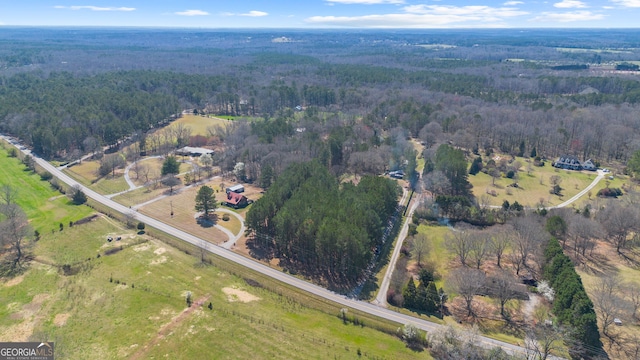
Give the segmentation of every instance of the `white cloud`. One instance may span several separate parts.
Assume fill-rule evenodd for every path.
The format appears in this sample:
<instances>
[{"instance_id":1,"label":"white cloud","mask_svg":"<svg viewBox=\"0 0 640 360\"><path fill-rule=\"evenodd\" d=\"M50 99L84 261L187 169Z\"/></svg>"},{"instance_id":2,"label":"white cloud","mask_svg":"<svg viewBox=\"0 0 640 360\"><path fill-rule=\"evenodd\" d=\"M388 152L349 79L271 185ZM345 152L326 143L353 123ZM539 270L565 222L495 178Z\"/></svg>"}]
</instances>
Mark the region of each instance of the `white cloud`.
<instances>
[{"instance_id":1,"label":"white cloud","mask_svg":"<svg viewBox=\"0 0 640 360\"><path fill-rule=\"evenodd\" d=\"M505 6L514 6L524 4L524 2L522 1L508 1L502 4Z\"/></svg>"},{"instance_id":2,"label":"white cloud","mask_svg":"<svg viewBox=\"0 0 640 360\"><path fill-rule=\"evenodd\" d=\"M512 8L495 8L487 6L465 6L461 7L434 5L411 5L403 8L405 13L345 17L331 16L316 16L308 18L304 21L311 24L347 27L394 28L433 28L456 27L506 27L504 21L508 18L525 15L529 13Z\"/></svg>"},{"instance_id":3,"label":"white cloud","mask_svg":"<svg viewBox=\"0 0 640 360\"><path fill-rule=\"evenodd\" d=\"M325 0L331 5L336 3L345 4L363 4L367 5L380 4L403 4L406 2L403 0Z\"/></svg>"},{"instance_id":4,"label":"white cloud","mask_svg":"<svg viewBox=\"0 0 640 360\"><path fill-rule=\"evenodd\" d=\"M240 16L255 17L260 17L267 16L268 14L267 12L252 10L247 13L239 14Z\"/></svg>"},{"instance_id":5,"label":"white cloud","mask_svg":"<svg viewBox=\"0 0 640 360\"><path fill-rule=\"evenodd\" d=\"M135 11L136 9L137 8L125 7L109 7L87 6L63 6L57 5L59 6L54 6L54 8L61 9L68 9L76 11L79 10L103 11L121 11L126 12Z\"/></svg>"},{"instance_id":6,"label":"white cloud","mask_svg":"<svg viewBox=\"0 0 640 360\"><path fill-rule=\"evenodd\" d=\"M580 21L584 21L601 20L605 18L605 15L601 14L593 13L589 11L574 11L576 12L557 13L545 12L538 16L532 19L531 21L536 22L560 22L562 23Z\"/></svg>"},{"instance_id":7,"label":"white cloud","mask_svg":"<svg viewBox=\"0 0 640 360\"><path fill-rule=\"evenodd\" d=\"M563 0L559 2L554 4L553 6L557 8L586 8L588 7L584 2L576 0Z\"/></svg>"},{"instance_id":8,"label":"white cloud","mask_svg":"<svg viewBox=\"0 0 640 360\"><path fill-rule=\"evenodd\" d=\"M241 13L223 12L219 14L222 16L235 16L254 17L259 17L268 16L267 12L252 10L254 11L250 11L247 13Z\"/></svg>"},{"instance_id":9,"label":"white cloud","mask_svg":"<svg viewBox=\"0 0 640 360\"><path fill-rule=\"evenodd\" d=\"M612 0L610 1L614 3L625 7L639 8L640 6L640 0Z\"/></svg>"},{"instance_id":10,"label":"white cloud","mask_svg":"<svg viewBox=\"0 0 640 360\"><path fill-rule=\"evenodd\" d=\"M486 6L465 6L461 7L446 5L411 5L403 8L407 13L428 15L441 16L460 16L483 17L511 17L525 15L529 13L522 11L508 7L497 8Z\"/></svg>"},{"instance_id":11,"label":"white cloud","mask_svg":"<svg viewBox=\"0 0 640 360\"><path fill-rule=\"evenodd\" d=\"M187 16L204 16L209 15L209 13L205 11L201 10L186 10L184 11L175 13L176 15Z\"/></svg>"}]
</instances>

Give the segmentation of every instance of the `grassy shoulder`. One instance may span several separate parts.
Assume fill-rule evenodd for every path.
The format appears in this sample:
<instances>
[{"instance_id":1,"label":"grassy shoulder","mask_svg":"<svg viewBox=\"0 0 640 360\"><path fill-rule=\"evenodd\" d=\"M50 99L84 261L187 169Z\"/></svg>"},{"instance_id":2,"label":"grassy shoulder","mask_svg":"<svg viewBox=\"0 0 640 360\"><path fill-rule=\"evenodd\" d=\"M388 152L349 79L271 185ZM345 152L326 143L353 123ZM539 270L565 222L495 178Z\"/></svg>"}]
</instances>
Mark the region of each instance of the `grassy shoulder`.
<instances>
[{"instance_id":1,"label":"grassy shoulder","mask_svg":"<svg viewBox=\"0 0 640 360\"><path fill-rule=\"evenodd\" d=\"M59 224L66 226L71 221L77 221L91 214L92 210L88 207L74 205L68 198L52 188L49 183L41 180L40 176L26 169L19 159L9 157L5 149L0 149L0 166L3 170L0 174L0 185L8 184L17 190L18 196L17 203L23 208L29 219L32 227L42 233L59 230Z\"/></svg>"}]
</instances>

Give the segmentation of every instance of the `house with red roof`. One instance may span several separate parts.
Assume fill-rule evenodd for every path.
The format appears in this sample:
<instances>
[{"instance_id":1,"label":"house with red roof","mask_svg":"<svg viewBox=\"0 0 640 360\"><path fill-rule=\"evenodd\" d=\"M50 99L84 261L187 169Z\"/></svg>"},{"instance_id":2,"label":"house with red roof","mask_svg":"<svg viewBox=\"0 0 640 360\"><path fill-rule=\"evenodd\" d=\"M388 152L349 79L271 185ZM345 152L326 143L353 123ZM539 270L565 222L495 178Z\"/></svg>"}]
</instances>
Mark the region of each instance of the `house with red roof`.
<instances>
[{"instance_id":1,"label":"house with red roof","mask_svg":"<svg viewBox=\"0 0 640 360\"><path fill-rule=\"evenodd\" d=\"M225 202L224 203L225 206L231 207L235 209L242 208L246 207L249 204L249 200L243 195L232 191L227 193L227 198Z\"/></svg>"}]
</instances>

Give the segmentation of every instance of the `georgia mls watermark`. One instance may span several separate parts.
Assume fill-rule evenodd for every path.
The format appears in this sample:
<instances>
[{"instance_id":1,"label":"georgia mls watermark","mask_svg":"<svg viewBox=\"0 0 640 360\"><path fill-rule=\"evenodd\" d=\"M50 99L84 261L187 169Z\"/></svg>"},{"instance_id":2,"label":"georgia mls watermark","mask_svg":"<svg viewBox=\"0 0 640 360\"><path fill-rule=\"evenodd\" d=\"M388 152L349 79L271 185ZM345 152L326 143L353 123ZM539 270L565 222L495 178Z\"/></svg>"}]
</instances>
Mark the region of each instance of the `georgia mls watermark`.
<instances>
[{"instance_id":1,"label":"georgia mls watermark","mask_svg":"<svg viewBox=\"0 0 640 360\"><path fill-rule=\"evenodd\" d=\"M0 360L54 360L54 342L19 342L21 343L0 342Z\"/></svg>"}]
</instances>

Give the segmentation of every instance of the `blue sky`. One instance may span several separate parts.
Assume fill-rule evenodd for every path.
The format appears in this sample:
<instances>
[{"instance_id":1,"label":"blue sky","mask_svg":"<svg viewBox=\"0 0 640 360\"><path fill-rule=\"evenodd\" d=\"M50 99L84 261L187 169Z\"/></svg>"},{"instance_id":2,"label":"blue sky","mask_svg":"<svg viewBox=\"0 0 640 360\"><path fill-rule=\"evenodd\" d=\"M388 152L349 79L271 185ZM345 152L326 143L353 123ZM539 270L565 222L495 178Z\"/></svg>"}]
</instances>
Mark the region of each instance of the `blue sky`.
<instances>
[{"instance_id":1,"label":"blue sky","mask_svg":"<svg viewBox=\"0 0 640 360\"><path fill-rule=\"evenodd\" d=\"M640 0L593 0L517 1L474 0L468 1L446 0L238 0L234 1L200 0L0 0L0 25L15 26L127 26L162 27L225 28L495 28L552 27L573 28L640 28Z\"/></svg>"}]
</instances>

